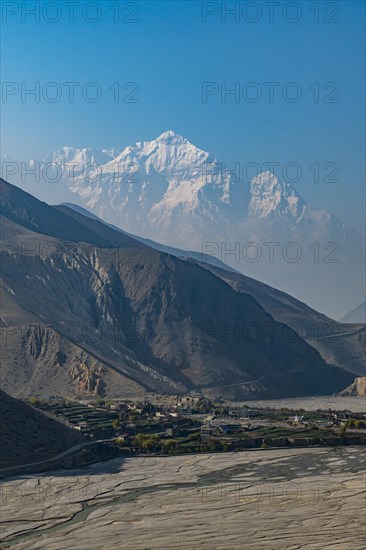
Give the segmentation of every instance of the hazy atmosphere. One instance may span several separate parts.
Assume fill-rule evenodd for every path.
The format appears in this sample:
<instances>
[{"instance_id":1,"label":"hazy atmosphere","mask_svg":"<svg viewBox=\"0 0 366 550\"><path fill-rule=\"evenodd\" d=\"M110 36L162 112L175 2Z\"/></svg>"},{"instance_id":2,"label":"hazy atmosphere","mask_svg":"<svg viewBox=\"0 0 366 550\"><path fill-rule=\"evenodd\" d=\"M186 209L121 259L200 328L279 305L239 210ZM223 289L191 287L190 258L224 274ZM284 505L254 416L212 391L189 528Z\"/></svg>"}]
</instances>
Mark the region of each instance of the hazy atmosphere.
<instances>
[{"instance_id":1,"label":"hazy atmosphere","mask_svg":"<svg viewBox=\"0 0 366 550\"><path fill-rule=\"evenodd\" d=\"M1 127L0 432L1 548L45 550L181 549L362 550L366 540L364 475L366 434L365 115L365 3L361 1L136 1L1 1Z\"/></svg>"}]
</instances>

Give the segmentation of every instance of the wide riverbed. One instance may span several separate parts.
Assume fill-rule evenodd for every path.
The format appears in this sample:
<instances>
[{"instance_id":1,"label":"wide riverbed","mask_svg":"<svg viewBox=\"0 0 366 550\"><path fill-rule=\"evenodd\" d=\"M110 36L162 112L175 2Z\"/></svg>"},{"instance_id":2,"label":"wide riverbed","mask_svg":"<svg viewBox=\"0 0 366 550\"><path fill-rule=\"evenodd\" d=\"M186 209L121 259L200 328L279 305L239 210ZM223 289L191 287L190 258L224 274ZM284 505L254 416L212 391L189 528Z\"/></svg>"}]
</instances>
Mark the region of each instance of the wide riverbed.
<instances>
[{"instance_id":1,"label":"wide riverbed","mask_svg":"<svg viewBox=\"0 0 366 550\"><path fill-rule=\"evenodd\" d=\"M56 550L175 549L247 549L290 550L349 549L360 550L365 547L365 453L363 447L339 447L333 448L262 450L234 453L118 459L72 471L62 471L8 481L2 484L1 506L2 538L1 548Z\"/></svg>"},{"instance_id":2,"label":"wide riverbed","mask_svg":"<svg viewBox=\"0 0 366 550\"><path fill-rule=\"evenodd\" d=\"M360 397L322 396L318 396L314 397L291 398L272 400L258 400L232 403L232 406L239 407L246 405L252 408L287 408L292 409L295 411L303 410L310 411L323 410L342 411L347 410L353 412L357 412L361 413L366 412L366 401L365 397Z\"/></svg>"}]
</instances>

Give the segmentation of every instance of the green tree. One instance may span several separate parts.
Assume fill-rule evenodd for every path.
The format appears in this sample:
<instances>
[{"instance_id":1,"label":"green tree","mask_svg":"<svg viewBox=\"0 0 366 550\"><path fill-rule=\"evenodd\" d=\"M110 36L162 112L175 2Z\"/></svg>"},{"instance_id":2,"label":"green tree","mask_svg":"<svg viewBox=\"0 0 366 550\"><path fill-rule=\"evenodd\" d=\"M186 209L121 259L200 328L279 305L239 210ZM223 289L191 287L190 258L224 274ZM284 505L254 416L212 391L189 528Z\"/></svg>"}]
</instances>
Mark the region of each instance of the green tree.
<instances>
[{"instance_id":1,"label":"green tree","mask_svg":"<svg viewBox=\"0 0 366 550\"><path fill-rule=\"evenodd\" d=\"M31 397L30 400L31 405L35 406L35 407L40 405L40 400L36 397Z\"/></svg>"},{"instance_id":2,"label":"green tree","mask_svg":"<svg viewBox=\"0 0 366 550\"><path fill-rule=\"evenodd\" d=\"M166 454L171 454L176 450L177 446L176 441L173 439L167 439L162 442L162 448L163 452L168 453Z\"/></svg>"},{"instance_id":3,"label":"green tree","mask_svg":"<svg viewBox=\"0 0 366 550\"><path fill-rule=\"evenodd\" d=\"M120 426L120 421L118 419L114 419L112 422L112 425L113 429L117 430Z\"/></svg>"},{"instance_id":4,"label":"green tree","mask_svg":"<svg viewBox=\"0 0 366 550\"><path fill-rule=\"evenodd\" d=\"M151 450L151 449L159 444L160 440L159 436L158 436L154 434L148 434L138 433L135 437L133 441L133 446L138 447L145 450Z\"/></svg>"},{"instance_id":5,"label":"green tree","mask_svg":"<svg viewBox=\"0 0 366 550\"><path fill-rule=\"evenodd\" d=\"M142 433L138 433L134 438L132 444L136 447L141 447L143 441L145 436L146 435Z\"/></svg>"},{"instance_id":6,"label":"green tree","mask_svg":"<svg viewBox=\"0 0 366 550\"><path fill-rule=\"evenodd\" d=\"M345 424L341 426L339 430L339 435L340 437L344 437L345 433L346 433L347 425Z\"/></svg>"},{"instance_id":7,"label":"green tree","mask_svg":"<svg viewBox=\"0 0 366 550\"><path fill-rule=\"evenodd\" d=\"M158 435L154 434L148 435L150 434L146 434L142 442L142 448L148 450L152 450L153 448L158 446L160 442L160 438Z\"/></svg>"}]
</instances>

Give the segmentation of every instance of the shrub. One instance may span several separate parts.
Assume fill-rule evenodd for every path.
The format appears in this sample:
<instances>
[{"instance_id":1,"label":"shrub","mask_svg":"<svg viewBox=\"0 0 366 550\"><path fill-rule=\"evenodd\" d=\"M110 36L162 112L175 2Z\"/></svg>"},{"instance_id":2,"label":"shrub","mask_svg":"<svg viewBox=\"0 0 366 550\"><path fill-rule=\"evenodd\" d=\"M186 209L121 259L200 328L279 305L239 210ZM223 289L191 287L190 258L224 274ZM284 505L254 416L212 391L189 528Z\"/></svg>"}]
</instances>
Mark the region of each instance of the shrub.
<instances>
[{"instance_id":1,"label":"shrub","mask_svg":"<svg viewBox=\"0 0 366 550\"><path fill-rule=\"evenodd\" d=\"M40 405L40 401L39 399L35 397L31 397L30 399L30 403L34 406L38 406Z\"/></svg>"},{"instance_id":2,"label":"shrub","mask_svg":"<svg viewBox=\"0 0 366 550\"><path fill-rule=\"evenodd\" d=\"M173 439L167 439L169 440L164 440L162 443L162 451L168 454L174 454L177 448L177 444L175 440Z\"/></svg>"},{"instance_id":3,"label":"shrub","mask_svg":"<svg viewBox=\"0 0 366 550\"><path fill-rule=\"evenodd\" d=\"M346 431L346 427L348 426L344 425L339 429L339 435L340 437L344 437Z\"/></svg>"},{"instance_id":4,"label":"shrub","mask_svg":"<svg viewBox=\"0 0 366 550\"><path fill-rule=\"evenodd\" d=\"M157 446L160 441L160 440L159 436L152 434L153 435L148 434L138 433L133 440L132 444L136 447L139 447L146 450L150 450L152 447Z\"/></svg>"}]
</instances>

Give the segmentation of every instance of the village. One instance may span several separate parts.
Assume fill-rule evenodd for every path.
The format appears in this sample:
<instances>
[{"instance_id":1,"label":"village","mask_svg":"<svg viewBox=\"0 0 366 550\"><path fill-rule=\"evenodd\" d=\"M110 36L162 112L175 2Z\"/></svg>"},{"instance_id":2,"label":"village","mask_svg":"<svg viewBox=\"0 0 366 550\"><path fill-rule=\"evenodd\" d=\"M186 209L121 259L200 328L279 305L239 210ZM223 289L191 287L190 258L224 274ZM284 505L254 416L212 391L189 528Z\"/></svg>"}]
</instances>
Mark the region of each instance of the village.
<instances>
[{"instance_id":1,"label":"village","mask_svg":"<svg viewBox=\"0 0 366 550\"><path fill-rule=\"evenodd\" d=\"M116 400L98 399L73 401L51 396L47 399L31 398L30 403L84 434L87 439L107 442L117 448L120 454L173 454L238 450L295 446L366 444L366 414L347 411L322 410L310 411L281 408L262 408L213 402L199 394L190 394L185 396L162 396L146 397L142 400Z\"/></svg>"}]
</instances>

